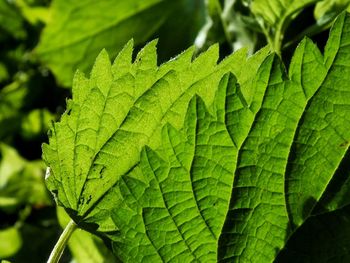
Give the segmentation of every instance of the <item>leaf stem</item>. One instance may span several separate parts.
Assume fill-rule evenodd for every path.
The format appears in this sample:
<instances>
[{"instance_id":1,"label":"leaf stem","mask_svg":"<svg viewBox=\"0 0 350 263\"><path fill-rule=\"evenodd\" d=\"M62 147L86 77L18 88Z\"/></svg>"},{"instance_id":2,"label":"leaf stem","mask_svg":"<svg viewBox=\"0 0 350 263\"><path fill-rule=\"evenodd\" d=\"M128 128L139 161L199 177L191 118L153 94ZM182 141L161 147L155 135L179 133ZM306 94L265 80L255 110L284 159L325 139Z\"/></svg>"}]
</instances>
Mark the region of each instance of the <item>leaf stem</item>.
<instances>
[{"instance_id":1,"label":"leaf stem","mask_svg":"<svg viewBox=\"0 0 350 263\"><path fill-rule=\"evenodd\" d=\"M71 220L67 225L64 230L56 244L52 251L48 260L47 263L55 263L59 262L64 250L71 235L77 227L77 226L73 220Z\"/></svg>"},{"instance_id":2,"label":"leaf stem","mask_svg":"<svg viewBox=\"0 0 350 263\"><path fill-rule=\"evenodd\" d=\"M280 22L277 26L276 30L275 28L275 33L273 37L273 51L280 57L282 56L281 52L283 37L284 26L283 22Z\"/></svg>"},{"instance_id":3,"label":"leaf stem","mask_svg":"<svg viewBox=\"0 0 350 263\"><path fill-rule=\"evenodd\" d=\"M276 53L280 58L281 56L281 52L283 36L283 24L281 23L279 23L276 27L273 33L272 32L271 28L267 28L263 25L261 25L262 30L266 38L267 42L270 47L271 51Z\"/></svg>"}]
</instances>

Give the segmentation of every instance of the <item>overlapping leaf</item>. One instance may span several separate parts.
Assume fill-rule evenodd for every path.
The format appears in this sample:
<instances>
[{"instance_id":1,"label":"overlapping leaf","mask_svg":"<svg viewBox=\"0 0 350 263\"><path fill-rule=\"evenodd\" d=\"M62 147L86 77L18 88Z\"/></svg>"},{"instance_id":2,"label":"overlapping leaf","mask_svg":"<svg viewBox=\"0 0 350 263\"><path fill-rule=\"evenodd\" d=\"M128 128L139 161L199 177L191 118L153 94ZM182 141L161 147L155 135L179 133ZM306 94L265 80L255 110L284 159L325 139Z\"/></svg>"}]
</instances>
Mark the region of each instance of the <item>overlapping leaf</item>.
<instances>
[{"instance_id":1,"label":"overlapping leaf","mask_svg":"<svg viewBox=\"0 0 350 263\"><path fill-rule=\"evenodd\" d=\"M216 45L191 63L192 52L191 48L175 59L158 68L156 64L156 55L155 42L150 43L138 55L134 63L131 62L132 44L131 41L119 55L111 67L107 53L103 51L97 60L90 79L86 79L79 72L76 76L73 87L73 100L69 100L67 112L62 116L61 122L54 124L49 145L44 145L44 157L51 169L51 175L48 180L48 185L50 190L57 193L58 200L60 204L76 212L77 216L87 217L101 212L98 204L105 198L107 191L117 183L121 176L129 171L138 162L142 146L147 144L153 147L160 145L161 127L168 122L177 128L181 127L189 100L196 93L202 96L205 101L210 104L213 99L218 82L225 72L232 71L238 75L246 89L246 95L253 98L253 90L256 85L249 76L254 75L261 61L266 57L267 49L263 50L247 61L244 50L236 53L217 65L218 51ZM98 218L107 222L99 222L99 230L104 231L116 230L108 213Z\"/></svg>"},{"instance_id":2,"label":"overlapping leaf","mask_svg":"<svg viewBox=\"0 0 350 263\"><path fill-rule=\"evenodd\" d=\"M350 133L350 85L350 16L344 13L337 20L333 28L323 56L315 45L308 39L302 41L295 52L287 74L278 57L261 52L247 61L243 58L244 52L238 52L217 66L213 49L191 63L189 50L175 60L156 68L154 44L147 46L131 64L131 46L127 45L111 68L104 53L97 59L90 81L77 74L72 100L68 104L68 110L60 122L54 125L49 145L44 145L44 157L51 168L48 184L50 190L56 193L59 203L64 206L78 224L91 230L102 232L112 240L115 253L123 262L193 262L264 262L283 261L293 253L304 254L297 242L305 242L305 235L316 232L325 243L325 255L315 253L313 240L309 245L308 257L311 261L326 262L334 258L349 261L349 230L345 227L346 234L340 234L341 227L331 227L335 224L344 225L349 219L349 168L347 164ZM317 224L328 220L331 224L320 229ZM239 81L230 73L223 76L226 71L232 71ZM332 228L330 235L327 228Z\"/></svg>"},{"instance_id":3,"label":"overlapping leaf","mask_svg":"<svg viewBox=\"0 0 350 263\"><path fill-rule=\"evenodd\" d=\"M240 151L238 166L235 175L231 203L219 245L219 258L229 261L243 260L261 262L271 262L279 250L283 248L292 231L309 217L320 198L328 195L327 187L332 178L336 176L335 171L340 164L349 146L339 147L343 138L349 138L348 118L350 111L349 101L345 99L349 86L344 82L348 82L348 65L344 60L350 52L348 44L350 38L348 34L349 16L342 15L337 21L332 32L323 58L317 48L308 40L304 40L295 52L289 71L289 77L285 77L279 63L274 67L262 106L255 118L254 124Z\"/></svg>"}]
</instances>

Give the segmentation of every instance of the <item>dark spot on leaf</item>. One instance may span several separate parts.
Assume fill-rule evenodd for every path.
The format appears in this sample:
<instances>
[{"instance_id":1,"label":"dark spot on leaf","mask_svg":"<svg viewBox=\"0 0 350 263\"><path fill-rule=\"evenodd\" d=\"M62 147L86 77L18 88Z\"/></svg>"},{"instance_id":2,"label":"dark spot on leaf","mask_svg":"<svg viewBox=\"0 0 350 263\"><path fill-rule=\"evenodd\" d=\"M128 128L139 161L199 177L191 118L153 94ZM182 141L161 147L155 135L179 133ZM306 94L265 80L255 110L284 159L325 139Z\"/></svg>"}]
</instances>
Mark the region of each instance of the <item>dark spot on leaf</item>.
<instances>
[{"instance_id":1,"label":"dark spot on leaf","mask_svg":"<svg viewBox=\"0 0 350 263\"><path fill-rule=\"evenodd\" d=\"M345 141L338 146L344 148L346 147L350 144L349 143L348 141Z\"/></svg>"},{"instance_id":2,"label":"dark spot on leaf","mask_svg":"<svg viewBox=\"0 0 350 263\"><path fill-rule=\"evenodd\" d=\"M104 165L100 171L100 178L102 178L102 174L103 174L106 168Z\"/></svg>"},{"instance_id":3,"label":"dark spot on leaf","mask_svg":"<svg viewBox=\"0 0 350 263\"><path fill-rule=\"evenodd\" d=\"M87 206L88 205L92 199L92 196L90 194L86 202Z\"/></svg>"},{"instance_id":4,"label":"dark spot on leaf","mask_svg":"<svg viewBox=\"0 0 350 263\"><path fill-rule=\"evenodd\" d=\"M92 168L92 172L89 177L91 177L87 179L92 179L101 178L103 177L103 173L106 167L102 165L96 164L94 164Z\"/></svg>"},{"instance_id":5,"label":"dark spot on leaf","mask_svg":"<svg viewBox=\"0 0 350 263\"><path fill-rule=\"evenodd\" d=\"M79 200L79 205L83 205L85 201L84 197L81 197Z\"/></svg>"}]
</instances>

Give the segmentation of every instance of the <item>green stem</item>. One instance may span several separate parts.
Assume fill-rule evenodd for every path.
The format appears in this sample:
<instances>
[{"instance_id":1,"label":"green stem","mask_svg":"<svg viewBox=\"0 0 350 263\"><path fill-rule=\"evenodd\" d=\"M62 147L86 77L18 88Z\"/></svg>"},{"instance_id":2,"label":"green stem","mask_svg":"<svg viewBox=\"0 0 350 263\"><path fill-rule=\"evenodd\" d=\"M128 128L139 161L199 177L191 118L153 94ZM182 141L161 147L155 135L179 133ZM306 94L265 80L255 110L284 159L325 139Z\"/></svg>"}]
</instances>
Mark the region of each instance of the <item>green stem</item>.
<instances>
[{"instance_id":1,"label":"green stem","mask_svg":"<svg viewBox=\"0 0 350 263\"><path fill-rule=\"evenodd\" d=\"M283 24L281 23L279 23L276 28L274 34L273 32L272 34L270 29L263 26L261 26L263 32L266 38L267 42L270 47L271 51L276 53L277 55L281 57L281 51L283 36L282 31L283 33Z\"/></svg>"},{"instance_id":2,"label":"green stem","mask_svg":"<svg viewBox=\"0 0 350 263\"><path fill-rule=\"evenodd\" d=\"M48 260L47 263L55 263L59 262L64 250L71 235L77 227L77 226L73 220L71 220L67 225L56 244L52 251Z\"/></svg>"},{"instance_id":3,"label":"green stem","mask_svg":"<svg viewBox=\"0 0 350 263\"><path fill-rule=\"evenodd\" d=\"M283 33L281 32L285 31L283 29L283 24L284 23L280 22L277 27L275 32L273 44L273 49L276 54L281 57L282 42L283 38Z\"/></svg>"}]
</instances>

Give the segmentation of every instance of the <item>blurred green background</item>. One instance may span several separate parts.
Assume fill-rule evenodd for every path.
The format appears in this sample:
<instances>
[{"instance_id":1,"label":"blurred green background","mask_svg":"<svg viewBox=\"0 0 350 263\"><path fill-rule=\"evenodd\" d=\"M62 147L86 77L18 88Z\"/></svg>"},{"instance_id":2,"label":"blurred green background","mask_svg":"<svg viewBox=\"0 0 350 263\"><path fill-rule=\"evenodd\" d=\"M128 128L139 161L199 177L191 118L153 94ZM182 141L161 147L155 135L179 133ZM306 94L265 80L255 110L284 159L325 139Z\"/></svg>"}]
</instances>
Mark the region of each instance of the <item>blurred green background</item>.
<instances>
[{"instance_id":1,"label":"blurred green background","mask_svg":"<svg viewBox=\"0 0 350 263\"><path fill-rule=\"evenodd\" d=\"M128 40L133 38L137 50L153 39L158 38L158 62L161 63L175 56L190 46L195 45L197 55L214 43L219 43L221 59L243 46L248 48L250 54L267 44L268 40L250 8L251 0L102 0L98 1L84 0L0 0L0 260L5 259L11 262L45 262L57 239L68 219L62 209L57 210L51 194L47 192L44 182L45 165L41 160L41 144L47 140L46 133L52 121L57 121L64 110L66 98L71 95L71 88L74 72L78 69L88 74L97 55L104 47L113 59ZM327 38L329 25L336 15L348 6L349 1L335 0L321 2L304 9L295 16L286 29L282 56L287 65L298 41L305 35L311 36L322 48ZM62 262L117 262L102 240L80 230L72 236L69 245L70 250L65 252Z\"/></svg>"}]
</instances>

